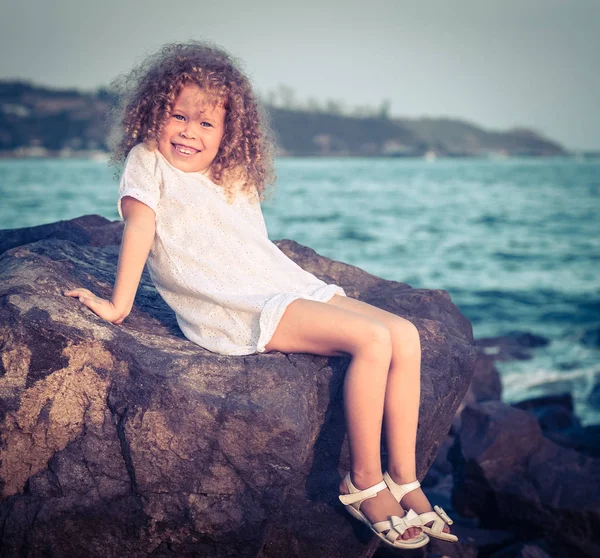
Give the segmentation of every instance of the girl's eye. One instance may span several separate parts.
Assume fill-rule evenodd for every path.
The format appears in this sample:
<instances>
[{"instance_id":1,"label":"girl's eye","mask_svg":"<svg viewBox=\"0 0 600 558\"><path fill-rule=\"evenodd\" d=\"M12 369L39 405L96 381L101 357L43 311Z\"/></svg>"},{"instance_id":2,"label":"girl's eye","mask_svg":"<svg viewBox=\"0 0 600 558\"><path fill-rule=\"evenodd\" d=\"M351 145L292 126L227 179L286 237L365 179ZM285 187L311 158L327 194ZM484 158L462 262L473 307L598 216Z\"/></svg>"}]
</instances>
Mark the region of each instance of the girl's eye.
<instances>
[{"instance_id":1,"label":"girl's eye","mask_svg":"<svg viewBox=\"0 0 600 558\"><path fill-rule=\"evenodd\" d=\"M182 115L176 114L172 116L177 119L182 119L183 121L184 117Z\"/></svg>"},{"instance_id":2,"label":"girl's eye","mask_svg":"<svg viewBox=\"0 0 600 558\"><path fill-rule=\"evenodd\" d=\"M203 122L200 124L204 127L212 127L212 124L208 122Z\"/></svg>"}]
</instances>

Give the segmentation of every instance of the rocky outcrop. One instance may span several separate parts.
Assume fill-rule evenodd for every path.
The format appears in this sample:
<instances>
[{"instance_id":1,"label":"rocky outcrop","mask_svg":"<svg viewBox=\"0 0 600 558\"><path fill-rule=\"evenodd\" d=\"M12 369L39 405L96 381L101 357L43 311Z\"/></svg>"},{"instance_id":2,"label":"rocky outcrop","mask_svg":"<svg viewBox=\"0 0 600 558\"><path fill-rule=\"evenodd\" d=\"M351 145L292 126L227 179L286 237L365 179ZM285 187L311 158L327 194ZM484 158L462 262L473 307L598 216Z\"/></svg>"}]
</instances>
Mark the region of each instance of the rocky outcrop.
<instances>
[{"instance_id":1,"label":"rocky outcrop","mask_svg":"<svg viewBox=\"0 0 600 558\"><path fill-rule=\"evenodd\" d=\"M536 417L545 436L560 445L566 447L574 449L589 456L600 457L600 424L583 426L574 413L574 407L573 396L569 393L560 394L543 396L519 402L513 406L531 412Z\"/></svg>"},{"instance_id":2,"label":"rocky outcrop","mask_svg":"<svg viewBox=\"0 0 600 558\"><path fill-rule=\"evenodd\" d=\"M454 466L454 481L453 502L457 511L463 515L479 517L483 526L507 527L527 541L542 535L557 556L583 556L594 557L600 555L600 460L560 446L544 437L537 419L534 415L496 401L489 401L468 406L462 413L462 426L450 454L450 460Z\"/></svg>"},{"instance_id":3,"label":"rocky outcrop","mask_svg":"<svg viewBox=\"0 0 600 558\"><path fill-rule=\"evenodd\" d=\"M97 247L115 245L119 244L121 239L123 224L117 221L110 222L98 215L89 215L78 218L31 227L15 229L0 230L0 255L13 248L45 239L67 240L73 244Z\"/></svg>"},{"instance_id":4,"label":"rocky outcrop","mask_svg":"<svg viewBox=\"0 0 600 558\"><path fill-rule=\"evenodd\" d=\"M573 397L568 393L539 397L522 401L511 406L501 402L502 384L494 362L513 359L530 360L534 349L548 344L550 340L527 332L514 331L504 336L476 339L477 359L471 383L453 421L450 435L442 445L422 484L430 500L442 506L455 519L451 530L459 536L459 542L452 544L434 540L428 547L430 554L457 558L472 555L498 557L520 556L595 557L599 551L594 533L600 508L597 486L588 491L586 487L597 484L599 461L590 457L599 457L599 425L582 426L574 412ZM387 554L377 551L376 558L383 558Z\"/></svg>"},{"instance_id":5,"label":"rocky outcrop","mask_svg":"<svg viewBox=\"0 0 600 558\"><path fill-rule=\"evenodd\" d=\"M172 315L144 273L132 313L120 327L104 321L62 291L81 285L108 299L114 279L122 224L91 215L74 220L36 228L0 232L0 244L6 251L0 258L0 517L1 556L133 557L192 556L331 556L370 556L376 544L368 532L346 514L337 500L337 485L348 464L341 400L341 387L349 358L276 353L229 357L211 353L183 338ZM444 291L419 289L376 277L357 268L325 258L289 239L275 243L293 260L322 279L339 283L349 295L411 319L419 329L422 343L422 396L417 446L419 479L423 477L447 435L452 418L467 388L474 366L471 326Z\"/></svg>"}]
</instances>

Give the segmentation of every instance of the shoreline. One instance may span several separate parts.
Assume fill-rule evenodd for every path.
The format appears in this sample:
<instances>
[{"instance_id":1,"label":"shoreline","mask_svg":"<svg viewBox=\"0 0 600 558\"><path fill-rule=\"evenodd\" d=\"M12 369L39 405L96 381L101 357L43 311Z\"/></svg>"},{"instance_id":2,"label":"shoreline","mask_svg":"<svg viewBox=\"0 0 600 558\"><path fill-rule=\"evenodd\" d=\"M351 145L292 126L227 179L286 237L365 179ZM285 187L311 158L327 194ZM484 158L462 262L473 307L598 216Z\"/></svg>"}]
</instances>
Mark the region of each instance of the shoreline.
<instances>
[{"instance_id":1,"label":"shoreline","mask_svg":"<svg viewBox=\"0 0 600 558\"><path fill-rule=\"evenodd\" d=\"M473 153L439 154L429 152L423 155L415 154L392 154L388 155L382 154L367 155L363 154L335 153L322 154L318 153L298 154L283 152L276 155L276 159L378 159L421 160L426 161L467 159L497 162L505 160L563 160L591 161L600 159L600 152L574 152L563 154L511 154L488 152L479 154ZM53 150L37 147L24 147L11 150L0 150L0 160L19 160L56 159L67 160L71 159L86 160L108 161L110 153L102 150Z\"/></svg>"}]
</instances>

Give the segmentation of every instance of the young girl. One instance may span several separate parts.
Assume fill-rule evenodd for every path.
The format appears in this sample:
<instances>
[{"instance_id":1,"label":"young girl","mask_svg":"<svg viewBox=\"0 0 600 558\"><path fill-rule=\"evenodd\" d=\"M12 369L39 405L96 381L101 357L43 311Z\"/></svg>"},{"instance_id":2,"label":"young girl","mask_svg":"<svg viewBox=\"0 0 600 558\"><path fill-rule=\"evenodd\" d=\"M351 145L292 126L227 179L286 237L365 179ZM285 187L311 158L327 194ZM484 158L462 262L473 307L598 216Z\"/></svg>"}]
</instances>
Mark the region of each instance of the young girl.
<instances>
[{"instance_id":1,"label":"young girl","mask_svg":"<svg viewBox=\"0 0 600 558\"><path fill-rule=\"evenodd\" d=\"M350 514L367 524L385 543L398 548L420 548L432 537L457 541L446 525L452 522L439 506L434 512L416 480L415 450L420 390L420 340L417 327L403 318L347 296L340 286L326 283L299 267L269 240L260 205L265 187L273 178L273 146L249 80L226 52L206 42L167 45L132 71L122 85L122 107L112 154L117 161L126 160L119 188L118 210L125 223L112 300L101 299L82 287L63 293L76 298L101 318L120 325L130 312L145 263L158 292L174 311L181 330L188 339L213 352L228 355L244 355L275 351L352 356L344 384L344 403L352 469L340 483L340 499ZM388 472L381 473L380 440L384 420L389 459Z\"/></svg>"}]
</instances>

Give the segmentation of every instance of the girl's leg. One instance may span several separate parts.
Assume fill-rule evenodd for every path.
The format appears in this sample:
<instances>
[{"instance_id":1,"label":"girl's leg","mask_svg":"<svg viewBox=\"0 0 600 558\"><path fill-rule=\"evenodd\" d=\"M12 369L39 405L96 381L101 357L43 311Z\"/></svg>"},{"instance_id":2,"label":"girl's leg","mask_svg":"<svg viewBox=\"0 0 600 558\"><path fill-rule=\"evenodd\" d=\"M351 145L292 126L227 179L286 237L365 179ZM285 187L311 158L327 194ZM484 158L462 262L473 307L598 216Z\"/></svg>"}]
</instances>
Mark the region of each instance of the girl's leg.
<instances>
[{"instance_id":1,"label":"girl's leg","mask_svg":"<svg viewBox=\"0 0 600 558\"><path fill-rule=\"evenodd\" d=\"M298 298L288 306L271 340L267 345L266 351L300 352L332 356L348 354L352 357L344 382L344 405L350 452L352 481L358 489L363 489L378 483L383 479L380 456L380 444L387 383L392 354L392 346L389 330L383 323L370 317L325 303ZM375 497L364 501L361 505L361 511L373 522L385 520L391 515L404 516L404 511L388 490L383 490ZM410 528L402 535L402 539L409 539L419 535L420 529ZM342 480L341 491L347 493L348 489Z\"/></svg>"},{"instance_id":2,"label":"girl's leg","mask_svg":"<svg viewBox=\"0 0 600 558\"><path fill-rule=\"evenodd\" d=\"M402 484L416 480L416 459L415 455L420 393L421 345L418 330L411 322L397 315L355 299L335 295L330 303L347 310L356 312L385 323L391 333L392 343L392 356L385 398L384 419L388 457L388 472L395 482ZM402 500L403 507L421 513L432 510L431 505L423 492L420 488L405 495ZM443 531L449 534L450 530L446 524Z\"/></svg>"}]
</instances>

